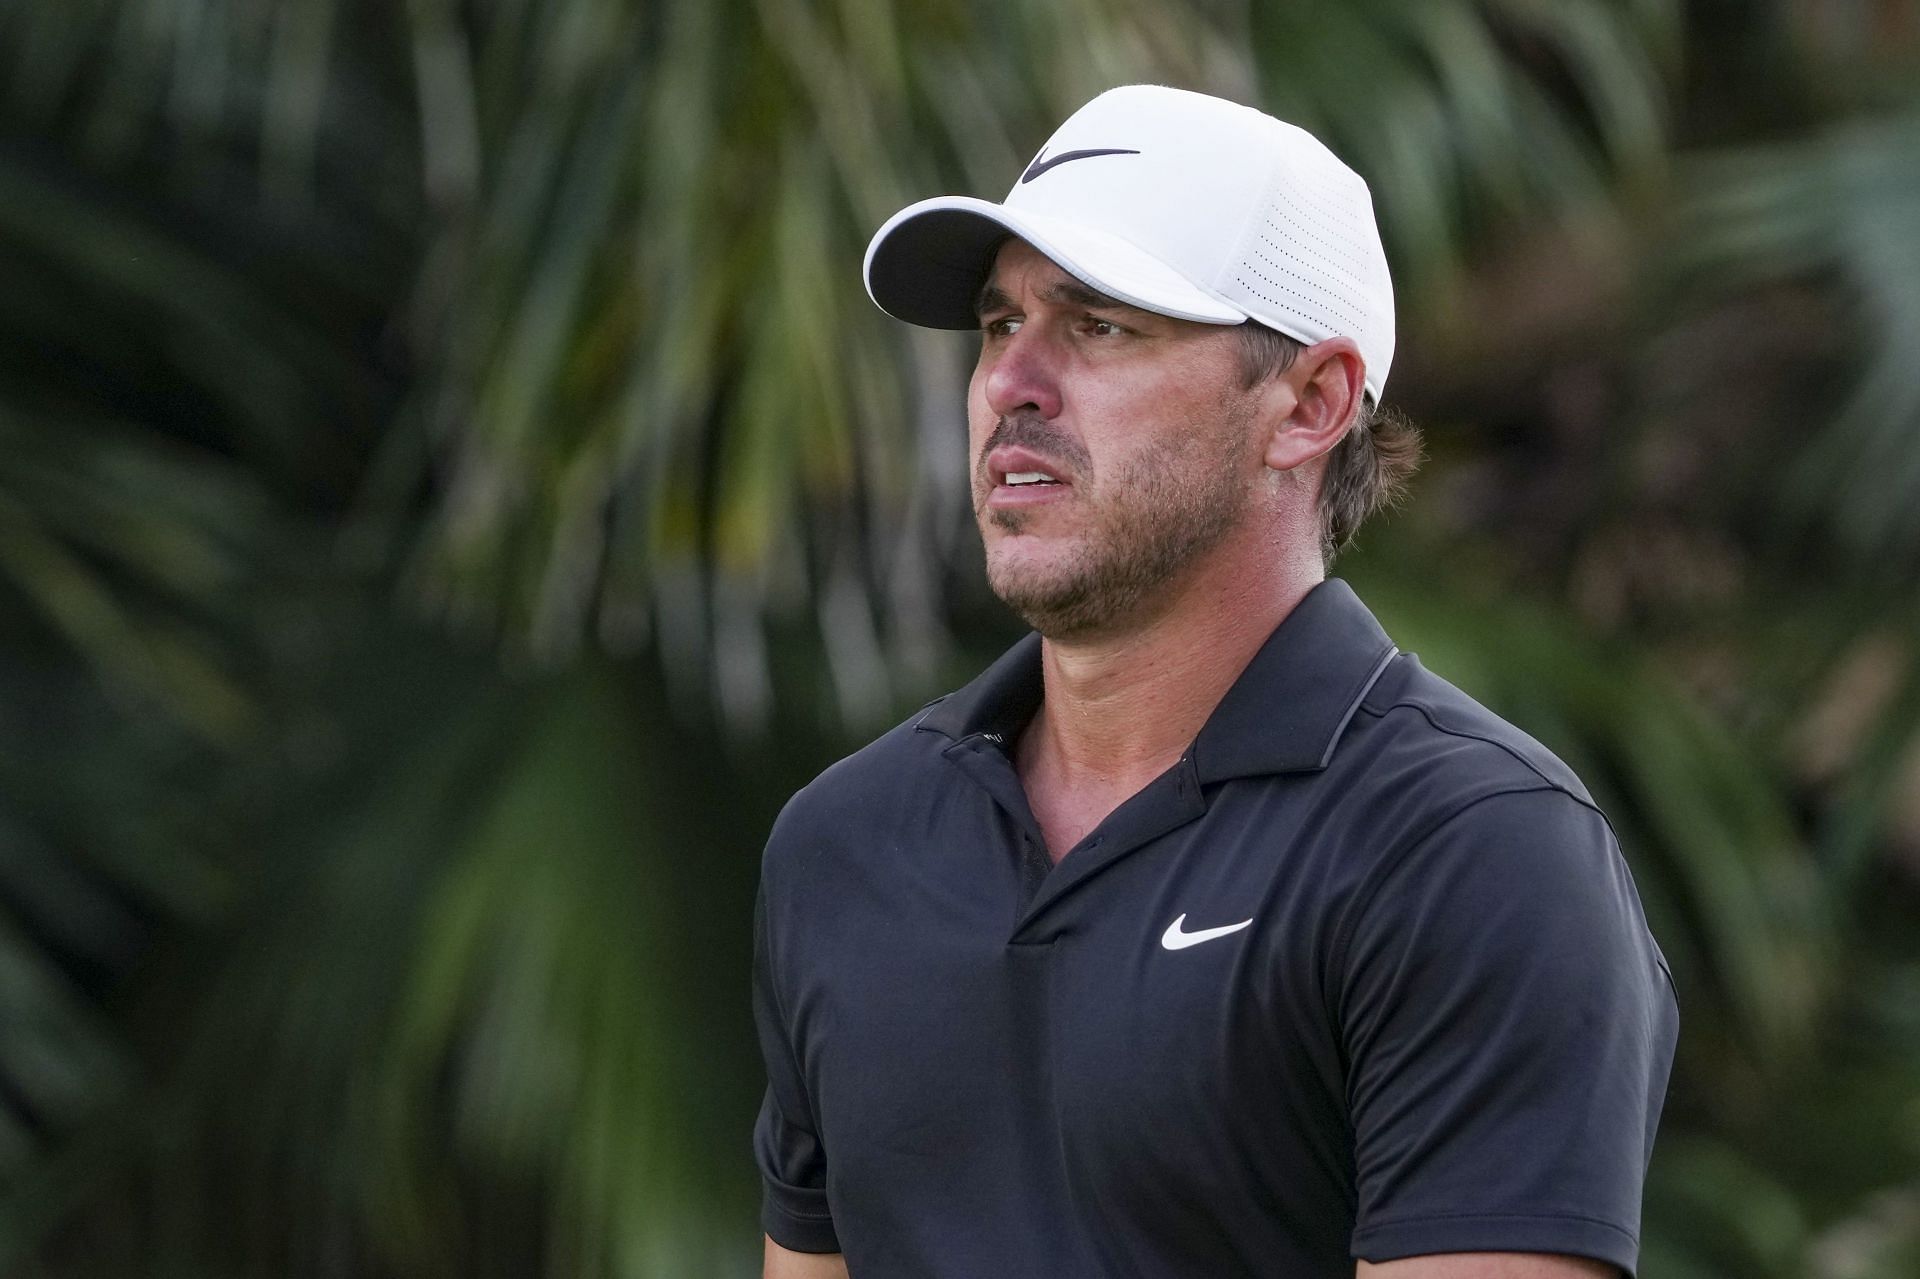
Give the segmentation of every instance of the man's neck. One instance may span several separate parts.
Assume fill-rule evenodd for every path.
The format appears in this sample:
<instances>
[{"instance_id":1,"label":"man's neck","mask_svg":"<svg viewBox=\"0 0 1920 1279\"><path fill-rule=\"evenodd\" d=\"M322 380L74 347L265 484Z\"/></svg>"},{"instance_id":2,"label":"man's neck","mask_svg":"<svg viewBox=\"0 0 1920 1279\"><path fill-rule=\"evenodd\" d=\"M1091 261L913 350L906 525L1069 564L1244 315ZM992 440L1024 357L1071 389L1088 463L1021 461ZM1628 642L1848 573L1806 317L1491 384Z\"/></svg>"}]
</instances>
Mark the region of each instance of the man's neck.
<instances>
[{"instance_id":1,"label":"man's neck","mask_svg":"<svg viewBox=\"0 0 1920 1279\"><path fill-rule=\"evenodd\" d=\"M1172 766L1189 746L1216 706L1269 636L1322 577L1299 573L1285 576L1253 574L1229 581L1197 581L1145 624L1103 637L1042 641L1043 703L1020 740L1018 754L1021 776L1056 859L1122 801Z\"/></svg>"}]
</instances>

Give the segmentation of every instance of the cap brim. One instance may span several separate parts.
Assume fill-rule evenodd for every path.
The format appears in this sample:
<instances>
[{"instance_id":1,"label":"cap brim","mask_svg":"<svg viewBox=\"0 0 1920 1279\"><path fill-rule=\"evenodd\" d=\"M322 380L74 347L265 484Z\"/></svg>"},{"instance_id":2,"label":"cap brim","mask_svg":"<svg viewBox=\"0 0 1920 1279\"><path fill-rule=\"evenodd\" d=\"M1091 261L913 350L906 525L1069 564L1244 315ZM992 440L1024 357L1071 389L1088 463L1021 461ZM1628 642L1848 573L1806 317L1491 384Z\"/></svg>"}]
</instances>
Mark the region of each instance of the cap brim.
<instances>
[{"instance_id":1,"label":"cap brim","mask_svg":"<svg viewBox=\"0 0 1920 1279\"><path fill-rule=\"evenodd\" d=\"M1008 234L1020 237L1086 285L1128 304L1173 317L1214 324L1236 324L1248 319L1248 313L1217 297L1126 240L1058 218L1015 209L971 197L953 196L924 200L899 211L876 232L867 249L863 270L869 295L884 311L908 323L940 329L972 329L978 324L975 307L992 265L995 248Z\"/></svg>"}]
</instances>

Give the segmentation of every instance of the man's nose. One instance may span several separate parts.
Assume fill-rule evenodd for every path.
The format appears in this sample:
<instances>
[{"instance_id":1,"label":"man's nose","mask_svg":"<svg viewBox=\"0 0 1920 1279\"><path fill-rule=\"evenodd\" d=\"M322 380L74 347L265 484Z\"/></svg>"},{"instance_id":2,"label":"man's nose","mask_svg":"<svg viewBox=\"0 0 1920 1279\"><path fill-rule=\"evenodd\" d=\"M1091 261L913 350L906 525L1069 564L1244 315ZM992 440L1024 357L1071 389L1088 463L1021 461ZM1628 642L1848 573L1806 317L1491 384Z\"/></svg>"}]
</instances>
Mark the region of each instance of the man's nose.
<instances>
[{"instance_id":1,"label":"man's nose","mask_svg":"<svg viewBox=\"0 0 1920 1279\"><path fill-rule=\"evenodd\" d=\"M1044 420L1056 419L1061 411L1058 361L1060 352L1035 326L1028 326L1003 339L991 357L993 361L984 385L988 406L996 416L1005 417L1024 410L1036 413Z\"/></svg>"}]
</instances>

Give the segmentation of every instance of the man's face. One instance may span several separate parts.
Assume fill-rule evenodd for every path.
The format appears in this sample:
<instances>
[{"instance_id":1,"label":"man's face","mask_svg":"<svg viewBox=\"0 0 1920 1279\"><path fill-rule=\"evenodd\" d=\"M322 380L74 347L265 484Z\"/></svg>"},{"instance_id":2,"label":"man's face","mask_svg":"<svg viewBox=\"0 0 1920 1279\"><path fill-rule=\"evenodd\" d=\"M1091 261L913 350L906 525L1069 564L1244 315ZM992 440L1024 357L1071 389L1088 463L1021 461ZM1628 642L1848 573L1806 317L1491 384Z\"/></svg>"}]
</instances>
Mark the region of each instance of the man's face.
<instances>
[{"instance_id":1,"label":"man's face","mask_svg":"<svg viewBox=\"0 0 1920 1279\"><path fill-rule=\"evenodd\" d=\"M1152 614L1171 595L1167 587L1219 545L1247 514L1263 470L1251 394L1244 388L1237 336L1227 327L1187 322L1131 308L1090 290L1022 240L1009 239L1000 251L981 299L982 347L970 386L968 406L974 507L985 546L988 578L997 595L1038 630L1053 639L1107 634Z\"/></svg>"}]
</instances>

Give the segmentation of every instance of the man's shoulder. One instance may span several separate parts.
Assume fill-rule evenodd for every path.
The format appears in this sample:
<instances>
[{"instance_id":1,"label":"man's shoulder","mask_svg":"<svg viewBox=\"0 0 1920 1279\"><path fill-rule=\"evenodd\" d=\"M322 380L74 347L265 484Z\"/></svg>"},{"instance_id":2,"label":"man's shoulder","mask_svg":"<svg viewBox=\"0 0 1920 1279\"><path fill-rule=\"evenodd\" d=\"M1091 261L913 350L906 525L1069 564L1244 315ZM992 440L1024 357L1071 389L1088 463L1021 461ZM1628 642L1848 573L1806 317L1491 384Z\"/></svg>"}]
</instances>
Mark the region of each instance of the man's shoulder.
<instances>
[{"instance_id":1,"label":"man's shoulder","mask_svg":"<svg viewBox=\"0 0 1920 1279\"><path fill-rule=\"evenodd\" d=\"M797 841L812 842L856 824L869 827L903 810L936 781L930 774L951 739L921 723L944 699L938 697L857 750L833 763L790 798L775 824L768 846L769 857L780 847Z\"/></svg>"},{"instance_id":2,"label":"man's shoulder","mask_svg":"<svg viewBox=\"0 0 1920 1279\"><path fill-rule=\"evenodd\" d=\"M1399 657L1359 706L1359 717L1370 724L1368 752L1372 769L1410 770L1429 786L1464 803L1492 794L1530 790L1558 790L1585 807L1595 807L1592 795L1571 767L1538 740L1423 665L1411 653Z\"/></svg>"},{"instance_id":3,"label":"man's shoulder","mask_svg":"<svg viewBox=\"0 0 1920 1279\"><path fill-rule=\"evenodd\" d=\"M1647 933L1636 890L1612 823L1571 767L1535 738L1406 655L1369 695L1356 718L1366 721L1349 764L1371 783L1371 799L1356 820L1371 837L1372 857L1353 859L1354 908L1344 918L1343 931L1369 915L1392 922L1408 911L1449 909L1490 939L1502 936L1523 951L1542 938L1571 935L1599 918L1634 921L1627 933L1611 934L1622 946L1645 947L1656 966L1665 967Z\"/></svg>"}]
</instances>

